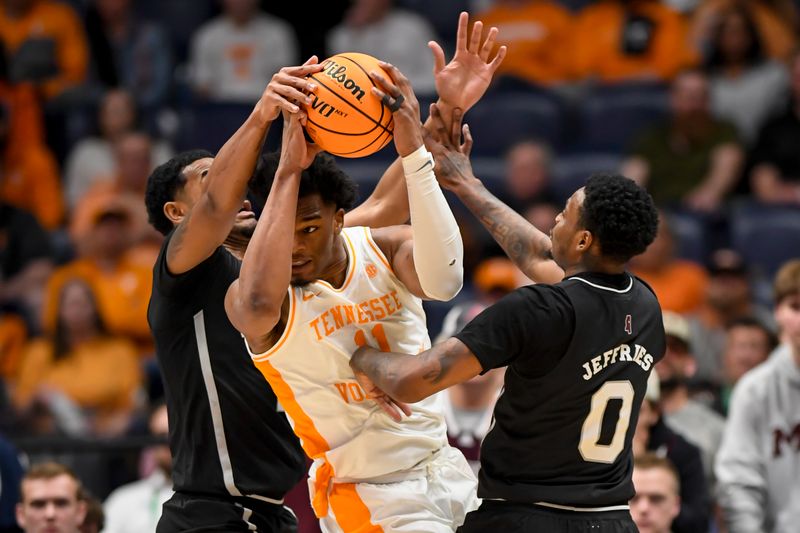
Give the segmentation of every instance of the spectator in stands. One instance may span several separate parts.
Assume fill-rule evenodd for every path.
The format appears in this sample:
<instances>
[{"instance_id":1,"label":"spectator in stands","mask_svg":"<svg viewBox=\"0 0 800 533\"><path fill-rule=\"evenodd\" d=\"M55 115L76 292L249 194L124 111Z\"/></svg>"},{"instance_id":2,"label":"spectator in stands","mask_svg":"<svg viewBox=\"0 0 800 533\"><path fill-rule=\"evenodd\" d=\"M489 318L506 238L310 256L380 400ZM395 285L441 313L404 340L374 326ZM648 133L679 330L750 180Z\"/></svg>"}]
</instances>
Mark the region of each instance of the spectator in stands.
<instances>
[{"instance_id":1,"label":"spectator in stands","mask_svg":"<svg viewBox=\"0 0 800 533\"><path fill-rule=\"evenodd\" d=\"M661 211L659 219L659 228L656 238L644 253L631 260L631 271L644 280L652 287L658 297L662 309L679 313L688 313L697 310L702 303L708 280L708 276L702 267L693 262L677 258L675 254L675 237L670 226L669 216Z\"/></svg>"},{"instance_id":2,"label":"spectator in stands","mask_svg":"<svg viewBox=\"0 0 800 533\"><path fill-rule=\"evenodd\" d=\"M711 42L705 67L710 76L712 109L717 118L729 121L737 127L739 135L744 143L752 145L761 126L781 102L780 97L789 84L785 66L779 62L767 60L763 53L761 40L748 10L739 4L721 11Z\"/></svg>"},{"instance_id":3,"label":"spectator in stands","mask_svg":"<svg viewBox=\"0 0 800 533\"><path fill-rule=\"evenodd\" d=\"M527 205L522 213L525 218L535 227L544 233L548 235L555 225L555 219L561 210L562 206L548 200L535 201Z\"/></svg>"},{"instance_id":4,"label":"spectator in stands","mask_svg":"<svg viewBox=\"0 0 800 533\"><path fill-rule=\"evenodd\" d=\"M28 145L15 142L11 137L9 109L0 105L0 177L0 201L28 211L35 216L40 224L48 229L55 229L62 220L64 211L57 165L51 153L42 145L35 143Z\"/></svg>"},{"instance_id":5,"label":"spectator in stands","mask_svg":"<svg viewBox=\"0 0 800 533\"><path fill-rule=\"evenodd\" d=\"M143 355L151 354L152 342L146 316L152 281L152 265L146 266L136 261L129 255L130 245L133 239L131 222L136 216L128 202L122 201L111 196L108 201L96 206L88 218L92 224L84 239L77 247L81 255L73 261L57 269L49 281L46 292L43 317L46 330L53 331L56 321L59 294L65 282L77 276L89 280L96 294L101 315L109 330L114 335L130 337L136 341Z\"/></svg>"},{"instance_id":6,"label":"spectator in stands","mask_svg":"<svg viewBox=\"0 0 800 533\"><path fill-rule=\"evenodd\" d=\"M151 473L141 480L120 487L110 494L105 503L106 524L105 533L129 533L154 532L161 514L161 505L173 495L171 476L172 461L168 445L164 443L149 448L145 453L150 455L155 463ZM166 405L162 403L153 409L149 422L150 435L166 440L168 433L168 421Z\"/></svg>"},{"instance_id":7,"label":"spectator in stands","mask_svg":"<svg viewBox=\"0 0 800 533\"><path fill-rule=\"evenodd\" d=\"M665 356L655 367L660 383L660 404L666 423L690 442L699 448L702 454L703 462L706 478L713 493L714 480L713 475L713 466L724 428L724 419L708 407L690 397L689 382L696 370L696 363L689 344L690 340L689 325L686 319L679 314L667 311L663 315L667 346Z\"/></svg>"},{"instance_id":8,"label":"spectator in stands","mask_svg":"<svg viewBox=\"0 0 800 533\"><path fill-rule=\"evenodd\" d=\"M139 108L147 112L154 112L163 105L168 94L173 73L170 43L164 30L159 24L139 19L134 12L131 0L93 0L88 9L86 22L95 80L107 88L121 87L136 97Z\"/></svg>"},{"instance_id":9,"label":"spectator in stands","mask_svg":"<svg viewBox=\"0 0 800 533\"><path fill-rule=\"evenodd\" d=\"M625 164L624 174L647 187L656 202L661 205L681 203L687 207L701 211L714 211L719 209L723 200L734 187L741 171L743 155L738 142L735 128L730 124L714 119L710 111L708 77L700 71L690 70L680 74L672 84L670 101L672 116L667 122L652 128L640 135L633 148L631 157Z\"/></svg>"},{"instance_id":10,"label":"spectator in stands","mask_svg":"<svg viewBox=\"0 0 800 533\"><path fill-rule=\"evenodd\" d=\"M699 49L708 49L713 36L715 27L725 10L733 6L744 5L750 11L767 56L777 60L785 60L789 58L797 45L795 31L798 21L797 11L791 0L749 0L745 2L738 0L703 0L699 4L692 17L690 39Z\"/></svg>"},{"instance_id":11,"label":"spectator in stands","mask_svg":"<svg viewBox=\"0 0 800 533\"><path fill-rule=\"evenodd\" d=\"M659 401L660 397L659 382L656 372L652 372L648 381L648 388L640 410L632 445L635 458L650 453L668 459L675 467L679 475L681 500L679 513L672 523L672 533L695 533L708 531L711 502L704 472L700 450L666 425L661 415Z\"/></svg>"},{"instance_id":12,"label":"spectator in stands","mask_svg":"<svg viewBox=\"0 0 800 533\"><path fill-rule=\"evenodd\" d=\"M499 31L497 43L507 46L508 52L496 75L501 76L511 76L539 85L551 85L569 81L572 76L572 16L564 7L551 0L498 0L478 16L484 24L484 28L497 27Z\"/></svg>"},{"instance_id":13,"label":"spectator in stands","mask_svg":"<svg viewBox=\"0 0 800 533\"><path fill-rule=\"evenodd\" d=\"M743 317L734 320L727 325L725 343L722 358L722 382L715 406L723 416L727 415L730 403L730 396L735 385L746 373L767 360L768 356L777 347L777 339L772 331L758 320L751 317Z\"/></svg>"},{"instance_id":14,"label":"spectator in stands","mask_svg":"<svg viewBox=\"0 0 800 533\"><path fill-rule=\"evenodd\" d=\"M800 53L795 53L790 65L790 86L783 111L769 120L760 132L751 157L753 167L750 176L750 188L760 202L790 204L800 204L800 152L797 148L800 144Z\"/></svg>"},{"instance_id":15,"label":"spectator in stands","mask_svg":"<svg viewBox=\"0 0 800 533\"><path fill-rule=\"evenodd\" d=\"M41 145L45 140L44 124L38 95L35 88L32 84L24 82L13 82L9 80L8 63L4 46L0 38L0 107L6 108L9 113L9 139L12 144L18 144L22 146Z\"/></svg>"},{"instance_id":16,"label":"spectator in stands","mask_svg":"<svg viewBox=\"0 0 800 533\"><path fill-rule=\"evenodd\" d=\"M85 80L88 62L88 54L83 26L73 9L65 3L49 0L3 0L0 10L0 39L5 45L9 60L9 74L12 82L26 81L35 83L47 98L53 98L67 90L75 88Z\"/></svg>"},{"instance_id":17,"label":"spectator in stands","mask_svg":"<svg viewBox=\"0 0 800 533\"><path fill-rule=\"evenodd\" d=\"M113 179L118 165L115 159L114 146L126 134L134 131L139 121L136 107L132 97L126 90L115 89L107 92L100 103L97 120L99 136L85 138L78 142L68 157L65 175L66 183L66 197L69 207L74 208L82 197L96 182ZM154 166L164 163L172 156L173 152L169 144L163 141L151 141L150 163Z\"/></svg>"},{"instance_id":18,"label":"spectator in stands","mask_svg":"<svg viewBox=\"0 0 800 533\"><path fill-rule=\"evenodd\" d=\"M86 503L80 499L81 483L72 471L66 467L57 463L42 463L31 467L24 475L21 485L21 499L16 508L17 523L25 533L39 533L49 531L56 531L60 533L80 533L80 527L86 515Z\"/></svg>"},{"instance_id":19,"label":"spectator in stands","mask_svg":"<svg viewBox=\"0 0 800 533\"><path fill-rule=\"evenodd\" d=\"M644 454L634 458L633 482L636 493L630 502L630 511L633 519L640 533L670 533L672 523L679 513L681 500L678 474L674 466L668 459L652 454Z\"/></svg>"},{"instance_id":20,"label":"spectator in stands","mask_svg":"<svg viewBox=\"0 0 800 533\"><path fill-rule=\"evenodd\" d=\"M0 531L10 533L16 530L16 524L15 507L20 497L20 483L24 472L19 453L10 442L0 435L0 496Z\"/></svg>"},{"instance_id":21,"label":"spectator in stands","mask_svg":"<svg viewBox=\"0 0 800 533\"><path fill-rule=\"evenodd\" d=\"M198 96L214 100L253 102L259 98L274 73L284 66L297 64L298 46L295 35L289 24L282 20L259 11L257 0L222 0L223 13L200 28L192 39L190 64L193 89Z\"/></svg>"},{"instance_id":22,"label":"spectator in stands","mask_svg":"<svg viewBox=\"0 0 800 533\"><path fill-rule=\"evenodd\" d=\"M74 405L80 409L81 420L75 422L92 434L118 435L127 429L136 394L141 382L138 354L134 345L126 339L113 336L109 333L99 312L95 295L89 283L80 277L73 277L63 283L60 290L55 327L48 337L32 341L27 347L14 396L16 406L22 414L45 407L53 417L57 427L64 430L64 424L73 422L62 417L66 410L65 405Z\"/></svg>"},{"instance_id":23,"label":"spectator in stands","mask_svg":"<svg viewBox=\"0 0 800 533\"><path fill-rule=\"evenodd\" d=\"M696 53L687 44L687 26L680 14L657 0L614 0L594 3L580 11L573 33L575 37L575 73L580 78L596 77L603 82L612 83L639 80L661 81L670 80L682 69L696 62Z\"/></svg>"},{"instance_id":24,"label":"spectator in stands","mask_svg":"<svg viewBox=\"0 0 800 533\"><path fill-rule=\"evenodd\" d=\"M25 322L16 309L0 305L0 405L2 405L2 396L5 392L5 388L15 385L28 335L28 330ZM4 420L0 418L0 424Z\"/></svg>"},{"instance_id":25,"label":"spectator in stands","mask_svg":"<svg viewBox=\"0 0 800 533\"><path fill-rule=\"evenodd\" d=\"M435 94L435 89L433 72L434 60L430 51L426 49L427 43L436 39L435 31L429 22L420 15L394 7L394 0L355 0L345 15L344 21L329 32L326 41L326 48L330 54L354 51L362 52L397 66L408 77L417 95Z\"/></svg>"},{"instance_id":26,"label":"spectator in stands","mask_svg":"<svg viewBox=\"0 0 800 533\"><path fill-rule=\"evenodd\" d=\"M551 149L546 143L535 140L525 140L515 144L508 150L505 160L505 188L503 199L506 203L519 212L523 211L529 204L541 201L555 201L551 183L552 178L551 174L552 170L553 154Z\"/></svg>"},{"instance_id":27,"label":"spectator in stands","mask_svg":"<svg viewBox=\"0 0 800 533\"><path fill-rule=\"evenodd\" d=\"M767 361L744 375L734 388L731 400L728 421L716 465L718 484L718 498L728 533L747 533L758 531L773 533L786 533L795 532L800 521L800 485L797 478L800 467L800 344L800 261L794 260L785 264L776 275L774 286L775 318L780 328L782 344L775 350Z\"/></svg>"},{"instance_id":28,"label":"spectator in stands","mask_svg":"<svg viewBox=\"0 0 800 533\"><path fill-rule=\"evenodd\" d=\"M697 384L709 384L713 387L722 383L722 353L725 341L725 329L728 324L741 317L752 316L757 318L767 325L771 325L772 321L769 311L754 303L746 264L737 252L727 249L719 249L712 254L708 266L709 277L703 303L694 315L689 318L691 337L691 344L696 358L697 369L693 382Z\"/></svg>"},{"instance_id":29,"label":"spectator in stands","mask_svg":"<svg viewBox=\"0 0 800 533\"><path fill-rule=\"evenodd\" d=\"M7 204L0 200L0 305L15 305L31 324L37 324L45 285L53 269L52 253L49 236L30 213Z\"/></svg>"}]
</instances>

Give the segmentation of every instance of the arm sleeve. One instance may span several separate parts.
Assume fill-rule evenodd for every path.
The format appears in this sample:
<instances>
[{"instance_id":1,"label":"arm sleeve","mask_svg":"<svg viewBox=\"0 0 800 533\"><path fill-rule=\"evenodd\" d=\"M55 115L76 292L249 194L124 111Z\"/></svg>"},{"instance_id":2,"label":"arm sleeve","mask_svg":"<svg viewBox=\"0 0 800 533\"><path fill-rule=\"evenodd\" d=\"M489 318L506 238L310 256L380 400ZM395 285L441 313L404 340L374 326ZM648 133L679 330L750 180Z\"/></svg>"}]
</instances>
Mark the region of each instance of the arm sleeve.
<instances>
[{"instance_id":1,"label":"arm sleeve","mask_svg":"<svg viewBox=\"0 0 800 533\"><path fill-rule=\"evenodd\" d=\"M545 374L560 360L570 343L574 330L574 310L565 293L560 288L546 285L521 287L485 310L469 323L455 337L462 341L479 360L484 372L514 363L524 375L531 377L537 377Z\"/></svg>"},{"instance_id":2,"label":"arm sleeve","mask_svg":"<svg viewBox=\"0 0 800 533\"><path fill-rule=\"evenodd\" d=\"M463 279L463 245L459 228L433 172L434 162L430 153L422 145L417 151L403 158L402 162L407 184L413 241L414 266L422 289L427 296L435 300L446 301L456 296L462 287Z\"/></svg>"},{"instance_id":3,"label":"arm sleeve","mask_svg":"<svg viewBox=\"0 0 800 533\"><path fill-rule=\"evenodd\" d=\"M763 413L759 412L761 404L755 400L752 388L753 383L747 380L747 375L744 381L739 383L733 391L729 415L715 467L717 482L717 499L722 511L729 533L755 533L764 531L764 510L766 506L766 479L763 461L764 456L759 444L762 427Z\"/></svg>"}]
</instances>

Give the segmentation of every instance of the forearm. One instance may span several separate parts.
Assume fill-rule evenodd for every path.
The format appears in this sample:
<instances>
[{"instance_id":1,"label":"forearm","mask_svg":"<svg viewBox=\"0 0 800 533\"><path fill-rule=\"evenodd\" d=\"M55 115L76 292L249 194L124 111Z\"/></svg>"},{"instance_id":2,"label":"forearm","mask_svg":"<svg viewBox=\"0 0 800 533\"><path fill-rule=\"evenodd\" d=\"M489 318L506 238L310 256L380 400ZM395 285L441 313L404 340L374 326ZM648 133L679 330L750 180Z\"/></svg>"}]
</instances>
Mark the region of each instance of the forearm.
<instances>
[{"instance_id":1,"label":"forearm","mask_svg":"<svg viewBox=\"0 0 800 533\"><path fill-rule=\"evenodd\" d=\"M552 261L550 256L551 242L549 237L530 223L520 215L489 192L479 180L475 179L454 191L464 204L479 220L518 268L532 280L545 283L555 283L562 279L563 273ZM544 262L552 265L548 268L542 268Z\"/></svg>"},{"instance_id":2,"label":"forearm","mask_svg":"<svg viewBox=\"0 0 800 533\"><path fill-rule=\"evenodd\" d=\"M743 159L743 155L738 147L729 145L718 148L712 156L712 166L710 171L703 184L703 187L710 191L717 199L721 199L733 189L740 170Z\"/></svg>"},{"instance_id":3,"label":"forearm","mask_svg":"<svg viewBox=\"0 0 800 533\"><path fill-rule=\"evenodd\" d=\"M356 351L350 360L350 364L354 371L364 373L383 391L391 397L399 401L413 403L425 397L416 395L413 383L406 371L418 363L416 355L388 352L382 352L369 346L365 346Z\"/></svg>"},{"instance_id":4,"label":"forearm","mask_svg":"<svg viewBox=\"0 0 800 533\"><path fill-rule=\"evenodd\" d=\"M460 230L434 174L434 163L432 157L422 145L419 150L404 158L402 162L407 186L413 236L413 247L414 267L424 294L435 299L444 301L452 299L459 291L463 283L463 246Z\"/></svg>"}]
</instances>

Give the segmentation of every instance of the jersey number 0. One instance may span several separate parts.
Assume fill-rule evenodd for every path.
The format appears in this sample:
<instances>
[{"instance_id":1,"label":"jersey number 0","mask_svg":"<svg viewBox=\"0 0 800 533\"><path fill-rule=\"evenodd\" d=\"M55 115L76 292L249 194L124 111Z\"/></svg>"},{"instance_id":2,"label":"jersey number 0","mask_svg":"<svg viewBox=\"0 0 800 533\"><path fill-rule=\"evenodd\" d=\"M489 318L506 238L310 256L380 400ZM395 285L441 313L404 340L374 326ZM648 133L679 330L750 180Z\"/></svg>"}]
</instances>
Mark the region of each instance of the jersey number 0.
<instances>
[{"instance_id":1,"label":"jersey number 0","mask_svg":"<svg viewBox=\"0 0 800 533\"><path fill-rule=\"evenodd\" d=\"M610 381L603 384L592 397L590 411L583 424L579 446L579 451L585 461L611 464L615 462L624 447L625 438L631 418L634 393L634 389L630 381ZM613 399L619 399L622 403L610 444L600 444L601 433L603 420L609 403Z\"/></svg>"}]
</instances>

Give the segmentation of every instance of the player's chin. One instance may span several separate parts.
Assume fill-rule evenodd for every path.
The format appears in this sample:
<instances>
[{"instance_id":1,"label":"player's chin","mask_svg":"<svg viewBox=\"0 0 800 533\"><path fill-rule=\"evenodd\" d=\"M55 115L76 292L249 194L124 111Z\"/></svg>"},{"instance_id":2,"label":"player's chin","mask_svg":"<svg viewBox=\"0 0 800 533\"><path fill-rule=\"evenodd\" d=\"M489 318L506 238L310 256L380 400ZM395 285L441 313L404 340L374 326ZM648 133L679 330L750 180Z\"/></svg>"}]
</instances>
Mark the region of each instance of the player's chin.
<instances>
[{"instance_id":1,"label":"player's chin","mask_svg":"<svg viewBox=\"0 0 800 533\"><path fill-rule=\"evenodd\" d=\"M249 239L254 234L257 224L257 219L254 217L247 218L238 218L234 225L233 231L238 234Z\"/></svg>"}]
</instances>

